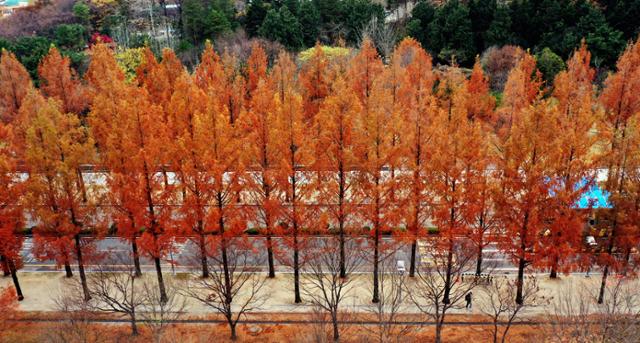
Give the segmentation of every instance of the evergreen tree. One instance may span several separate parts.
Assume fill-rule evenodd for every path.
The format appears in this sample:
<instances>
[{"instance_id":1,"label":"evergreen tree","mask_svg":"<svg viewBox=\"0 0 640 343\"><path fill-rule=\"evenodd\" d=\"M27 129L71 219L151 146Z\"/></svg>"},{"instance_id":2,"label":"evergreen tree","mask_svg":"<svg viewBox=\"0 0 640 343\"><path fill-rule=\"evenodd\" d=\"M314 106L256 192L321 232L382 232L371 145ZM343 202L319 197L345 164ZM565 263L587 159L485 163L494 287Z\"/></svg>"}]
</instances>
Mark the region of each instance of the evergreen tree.
<instances>
[{"instance_id":1,"label":"evergreen tree","mask_svg":"<svg viewBox=\"0 0 640 343\"><path fill-rule=\"evenodd\" d=\"M485 41L485 34L488 30L493 22L494 16L497 10L497 5L496 0L471 0L469 3L469 14L472 25L474 40L476 48L478 52L488 47Z\"/></svg>"},{"instance_id":2,"label":"evergreen tree","mask_svg":"<svg viewBox=\"0 0 640 343\"><path fill-rule=\"evenodd\" d=\"M509 10L512 23L512 31L514 34L516 39L516 43L521 46L527 48L535 46L538 42L543 32L541 29L541 25L538 11L540 0L516 0L509 3Z\"/></svg>"},{"instance_id":3,"label":"evergreen tree","mask_svg":"<svg viewBox=\"0 0 640 343\"><path fill-rule=\"evenodd\" d=\"M469 9L465 4L461 3L457 0L452 0L437 9L433 20L428 27L430 45L426 46L443 62L449 62L453 56L458 64L465 65L470 65L473 61L475 54L471 21L469 17Z\"/></svg>"},{"instance_id":4,"label":"evergreen tree","mask_svg":"<svg viewBox=\"0 0 640 343\"><path fill-rule=\"evenodd\" d=\"M407 25L406 30L408 35L420 42L423 47L429 48L427 33L427 29L429 25L433 20L435 13L435 8L430 1L421 1L416 5L412 11L412 18Z\"/></svg>"},{"instance_id":5,"label":"evergreen tree","mask_svg":"<svg viewBox=\"0 0 640 343\"><path fill-rule=\"evenodd\" d=\"M185 0L182 5L183 36L183 38L188 40L195 44L204 38L204 27L206 26L207 16L202 2L198 0Z\"/></svg>"},{"instance_id":6,"label":"evergreen tree","mask_svg":"<svg viewBox=\"0 0 640 343\"><path fill-rule=\"evenodd\" d=\"M84 26L77 24L64 24L56 27L55 32L54 31L56 46L57 44L59 48L77 51L83 49L87 43L86 36L86 31Z\"/></svg>"},{"instance_id":7,"label":"evergreen tree","mask_svg":"<svg viewBox=\"0 0 640 343\"><path fill-rule=\"evenodd\" d=\"M507 6L500 5L496 9L491 23L484 35L484 49L494 45L501 46L515 43L515 38L511 29L512 22L509 10Z\"/></svg>"},{"instance_id":8,"label":"evergreen tree","mask_svg":"<svg viewBox=\"0 0 640 343\"><path fill-rule=\"evenodd\" d=\"M214 10L220 13L225 17L229 24L230 29L235 29L239 24L236 18L236 9L233 0L210 0L209 5L209 11Z\"/></svg>"},{"instance_id":9,"label":"evergreen tree","mask_svg":"<svg viewBox=\"0 0 640 343\"><path fill-rule=\"evenodd\" d=\"M222 12L216 9L211 9L207 16L207 25L205 28L205 35L208 37L213 37L221 33L232 30L232 25L229 21L226 15Z\"/></svg>"},{"instance_id":10,"label":"evergreen tree","mask_svg":"<svg viewBox=\"0 0 640 343\"><path fill-rule=\"evenodd\" d=\"M300 49L303 45L303 35L301 26L297 19L289 10L287 6L282 6L277 11L273 9L269 10L258 32L262 36L268 39L276 41L291 49Z\"/></svg>"},{"instance_id":11,"label":"evergreen tree","mask_svg":"<svg viewBox=\"0 0 640 343\"><path fill-rule=\"evenodd\" d=\"M293 15L297 17L299 16L300 1L298 0L282 0L282 5L286 6Z\"/></svg>"},{"instance_id":12,"label":"evergreen tree","mask_svg":"<svg viewBox=\"0 0 640 343\"><path fill-rule=\"evenodd\" d=\"M318 10L320 14L322 25L325 26L341 22L342 13L341 12L340 0L312 0L315 6Z\"/></svg>"},{"instance_id":13,"label":"evergreen tree","mask_svg":"<svg viewBox=\"0 0 640 343\"><path fill-rule=\"evenodd\" d=\"M594 8L587 15L582 17L578 22L576 26L576 30L580 39L584 38L592 54L592 60L595 66L606 65L614 65L619 55L623 50L625 46L625 41L623 36L623 32L611 27L607 22L603 13ZM573 47L574 49L581 43L575 41Z\"/></svg>"},{"instance_id":14,"label":"evergreen tree","mask_svg":"<svg viewBox=\"0 0 640 343\"><path fill-rule=\"evenodd\" d=\"M246 31L249 36L256 36L267 14L267 11L269 7L263 0L252 0L248 7L244 20L244 26Z\"/></svg>"},{"instance_id":15,"label":"evergreen tree","mask_svg":"<svg viewBox=\"0 0 640 343\"><path fill-rule=\"evenodd\" d=\"M182 6L183 37L195 45L201 44L206 39L212 38L221 33L231 30L231 24L223 11L216 6L205 7L202 1L198 0L185 0Z\"/></svg>"},{"instance_id":16,"label":"evergreen tree","mask_svg":"<svg viewBox=\"0 0 640 343\"><path fill-rule=\"evenodd\" d=\"M538 70L542 73L543 77L547 84L552 84L555 77L559 72L565 69L565 65L563 59L546 46L536 57L536 66Z\"/></svg>"},{"instance_id":17,"label":"evergreen tree","mask_svg":"<svg viewBox=\"0 0 640 343\"><path fill-rule=\"evenodd\" d=\"M302 29L303 39L304 45L308 47L313 46L318 39L319 32L319 28L321 24L321 20L320 13L312 1L304 0L300 3L298 15L298 20Z\"/></svg>"},{"instance_id":18,"label":"evergreen tree","mask_svg":"<svg viewBox=\"0 0 640 343\"><path fill-rule=\"evenodd\" d=\"M625 40L636 39L640 31L640 24L637 19L640 18L640 0L609 0L607 1L598 1L604 5L604 13L608 22L613 29L622 31Z\"/></svg>"},{"instance_id":19,"label":"evergreen tree","mask_svg":"<svg viewBox=\"0 0 640 343\"><path fill-rule=\"evenodd\" d=\"M360 32L365 25L374 18L377 18L379 23L384 23L384 10L382 6L371 2L371 0L343 0L341 4L342 6L342 11L344 14L342 26L346 29L346 35L347 41L353 44L359 41Z\"/></svg>"},{"instance_id":20,"label":"evergreen tree","mask_svg":"<svg viewBox=\"0 0 640 343\"><path fill-rule=\"evenodd\" d=\"M47 38L40 36L28 36L26 37L22 37L16 40L11 44L12 48L12 51L28 71L34 81L37 79L37 68L43 57L47 55L51 46L51 42Z\"/></svg>"}]
</instances>

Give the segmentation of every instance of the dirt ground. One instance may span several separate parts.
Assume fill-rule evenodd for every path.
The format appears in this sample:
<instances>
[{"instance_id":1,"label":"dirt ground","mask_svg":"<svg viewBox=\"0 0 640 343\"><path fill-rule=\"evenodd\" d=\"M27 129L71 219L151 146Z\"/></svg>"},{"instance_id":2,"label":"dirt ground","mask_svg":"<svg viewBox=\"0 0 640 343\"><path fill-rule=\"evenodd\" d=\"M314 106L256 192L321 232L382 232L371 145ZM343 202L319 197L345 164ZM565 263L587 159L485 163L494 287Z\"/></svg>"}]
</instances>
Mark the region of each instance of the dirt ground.
<instances>
[{"instance_id":1,"label":"dirt ground","mask_svg":"<svg viewBox=\"0 0 640 343\"><path fill-rule=\"evenodd\" d=\"M317 324L306 324L286 325L282 324L268 325L238 324L238 342L264 343L269 342L278 343L331 342L330 327L323 327ZM169 328L164 335L162 342L202 343L207 342L230 342L228 327L224 324L180 324ZM59 323L20 323L4 331L0 337L0 342L5 343L23 342L28 343L55 342L55 337L51 333L66 329ZM89 328L98 339L89 339L87 343L98 342L116 342L139 343L152 341L152 335L142 324L140 337L131 337L128 325L124 324L115 325L93 325ZM477 326L447 326L443 333L444 342L459 342L463 343L478 342L487 342L491 340L490 333L486 331L489 327ZM341 342L353 342L360 343L377 341L375 334L375 327L362 327L355 325L350 325L341 330ZM540 342L544 340L540 335L540 328L532 326L518 326L512 328L507 341L516 343L533 342ZM434 328L430 327L415 328L411 331L403 334L395 334L392 342L428 342L433 340Z\"/></svg>"}]
</instances>

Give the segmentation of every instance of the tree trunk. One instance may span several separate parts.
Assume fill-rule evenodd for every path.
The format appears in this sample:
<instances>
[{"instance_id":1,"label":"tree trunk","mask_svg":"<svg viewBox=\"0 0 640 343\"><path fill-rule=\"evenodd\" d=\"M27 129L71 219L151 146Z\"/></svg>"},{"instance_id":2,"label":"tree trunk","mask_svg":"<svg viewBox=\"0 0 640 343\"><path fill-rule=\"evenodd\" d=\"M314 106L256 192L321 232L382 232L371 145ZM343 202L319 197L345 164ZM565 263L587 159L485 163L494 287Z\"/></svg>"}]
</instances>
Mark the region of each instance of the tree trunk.
<instances>
[{"instance_id":1,"label":"tree trunk","mask_svg":"<svg viewBox=\"0 0 640 343\"><path fill-rule=\"evenodd\" d=\"M339 262L340 268L340 275L341 279L346 277L346 273L345 252L345 237L344 232L343 225L344 224L340 223L340 230L339 234L340 240L340 258Z\"/></svg>"},{"instance_id":2,"label":"tree trunk","mask_svg":"<svg viewBox=\"0 0 640 343\"><path fill-rule=\"evenodd\" d=\"M501 343L505 343L506 342L506 338L511 326L511 320L507 323L506 327L502 333L502 336Z\"/></svg>"},{"instance_id":3,"label":"tree trunk","mask_svg":"<svg viewBox=\"0 0 640 343\"><path fill-rule=\"evenodd\" d=\"M411 251L410 266L409 277L415 277L416 265L416 257L417 243L417 239L414 238L411 245Z\"/></svg>"},{"instance_id":4,"label":"tree trunk","mask_svg":"<svg viewBox=\"0 0 640 343\"><path fill-rule=\"evenodd\" d=\"M68 258L66 258L64 263L65 267L65 271L66 275L67 278L71 278L73 275L72 271Z\"/></svg>"},{"instance_id":5,"label":"tree trunk","mask_svg":"<svg viewBox=\"0 0 640 343\"><path fill-rule=\"evenodd\" d=\"M523 294L524 274L524 270L526 266L526 254L526 237L528 225L529 216L529 212L526 212L524 217L523 224L520 234L520 254L518 270L517 283L516 303L519 305L523 305Z\"/></svg>"},{"instance_id":6,"label":"tree trunk","mask_svg":"<svg viewBox=\"0 0 640 343\"><path fill-rule=\"evenodd\" d=\"M271 233L269 232L266 237L267 241L267 245L268 265L269 269L268 276L270 278L274 278L275 276L274 257L272 243Z\"/></svg>"},{"instance_id":7,"label":"tree trunk","mask_svg":"<svg viewBox=\"0 0 640 343\"><path fill-rule=\"evenodd\" d=\"M155 266L157 275L159 289L160 291L160 300L163 304L167 302L168 300L164 283L163 278L161 266L161 262L159 257L154 257Z\"/></svg>"},{"instance_id":8,"label":"tree trunk","mask_svg":"<svg viewBox=\"0 0 640 343\"><path fill-rule=\"evenodd\" d=\"M609 266L607 265L606 265L603 271L601 284L598 299L598 304L602 304L604 300L605 291L606 287L606 283L608 275L609 270Z\"/></svg>"},{"instance_id":9,"label":"tree trunk","mask_svg":"<svg viewBox=\"0 0 640 343\"><path fill-rule=\"evenodd\" d=\"M556 265L552 266L552 268L550 272L550 278L553 279L557 279L557 271L555 266Z\"/></svg>"},{"instance_id":10,"label":"tree trunk","mask_svg":"<svg viewBox=\"0 0 640 343\"><path fill-rule=\"evenodd\" d=\"M18 301L22 301L24 298L19 282L15 265L12 259L6 258L5 259L5 260L8 265L10 272L14 285L18 299Z\"/></svg>"},{"instance_id":11,"label":"tree trunk","mask_svg":"<svg viewBox=\"0 0 640 343\"><path fill-rule=\"evenodd\" d=\"M236 325L235 323L229 323L230 331L231 331L230 335L230 339L233 341L235 341L237 340Z\"/></svg>"},{"instance_id":12,"label":"tree trunk","mask_svg":"<svg viewBox=\"0 0 640 343\"><path fill-rule=\"evenodd\" d=\"M439 322L439 320L437 324L436 322L435 333L435 343L441 343L442 323Z\"/></svg>"},{"instance_id":13,"label":"tree trunk","mask_svg":"<svg viewBox=\"0 0 640 343\"><path fill-rule=\"evenodd\" d=\"M225 287L225 301L230 304L231 302L232 291L231 278L228 259L227 252L226 239L224 235L225 233L224 218L222 214L223 206L222 199L220 194L218 194L218 207L220 215L219 220L220 244L220 249L222 257L223 268ZM235 325L230 320L229 323L233 328L232 332L235 330Z\"/></svg>"},{"instance_id":14,"label":"tree trunk","mask_svg":"<svg viewBox=\"0 0 640 343\"><path fill-rule=\"evenodd\" d=\"M131 318L131 324L132 336L138 336L139 334L137 326L136 321L135 315L132 315Z\"/></svg>"},{"instance_id":15,"label":"tree trunk","mask_svg":"<svg viewBox=\"0 0 640 343\"><path fill-rule=\"evenodd\" d=\"M377 303L380 301L379 296L379 274L378 276L379 270L379 230L376 226L375 232L374 247L374 258L373 281L373 292L372 303Z\"/></svg>"},{"instance_id":16,"label":"tree trunk","mask_svg":"<svg viewBox=\"0 0 640 343\"><path fill-rule=\"evenodd\" d=\"M201 257L202 277L203 278L208 278L209 274L207 260L206 244L205 239L205 235L201 233L199 243Z\"/></svg>"},{"instance_id":17,"label":"tree trunk","mask_svg":"<svg viewBox=\"0 0 640 343\"><path fill-rule=\"evenodd\" d=\"M333 333L333 338L334 342L339 342L340 337L339 330L337 315L335 314L332 315Z\"/></svg>"},{"instance_id":18,"label":"tree trunk","mask_svg":"<svg viewBox=\"0 0 640 343\"><path fill-rule=\"evenodd\" d=\"M516 279L517 289L516 298L516 302L519 306L523 304L523 289L524 277L525 259L521 257L519 260L518 272L517 281Z\"/></svg>"},{"instance_id":19,"label":"tree trunk","mask_svg":"<svg viewBox=\"0 0 640 343\"><path fill-rule=\"evenodd\" d=\"M450 304L450 300L451 282L452 267L453 259L453 241L450 237L449 244L447 256L447 265L446 270L444 290L443 303L446 304Z\"/></svg>"},{"instance_id":20,"label":"tree trunk","mask_svg":"<svg viewBox=\"0 0 640 343\"><path fill-rule=\"evenodd\" d=\"M81 243L79 234L76 234L74 238L75 238L75 242L76 256L78 264L79 272L81 280L84 296L84 301L89 301L91 298L87 283L82 254Z\"/></svg>"},{"instance_id":21,"label":"tree trunk","mask_svg":"<svg viewBox=\"0 0 640 343\"><path fill-rule=\"evenodd\" d=\"M345 279L346 275L345 250L345 238L344 225L345 219L344 206L345 192L346 194L345 185L345 177L342 162L339 162L338 172L339 176L339 191L338 195L339 211L338 218L339 224L340 252L340 258L339 262L340 272L340 277Z\"/></svg>"},{"instance_id":22,"label":"tree trunk","mask_svg":"<svg viewBox=\"0 0 640 343\"><path fill-rule=\"evenodd\" d=\"M482 271L483 253L482 245L479 245L478 248L477 258L476 269L476 276L480 276L480 275Z\"/></svg>"},{"instance_id":23,"label":"tree trunk","mask_svg":"<svg viewBox=\"0 0 640 343\"><path fill-rule=\"evenodd\" d=\"M6 259L4 255L0 255L0 263L2 264L3 274L5 277L10 275L10 272L8 264Z\"/></svg>"},{"instance_id":24,"label":"tree trunk","mask_svg":"<svg viewBox=\"0 0 640 343\"><path fill-rule=\"evenodd\" d=\"M302 303L300 292L300 275L299 256L298 237L296 233L298 229L294 228L294 285L294 291L295 303Z\"/></svg>"},{"instance_id":25,"label":"tree trunk","mask_svg":"<svg viewBox=\"0 0 640 343\"><path fill-rule=\"evenodd\" d=\"M137 244L136 240L136 236L134 235L132 242L133 262L134 260L135 276L139 278L142 274L141 270L140 261Z\"/></svg>"}]
</instances>

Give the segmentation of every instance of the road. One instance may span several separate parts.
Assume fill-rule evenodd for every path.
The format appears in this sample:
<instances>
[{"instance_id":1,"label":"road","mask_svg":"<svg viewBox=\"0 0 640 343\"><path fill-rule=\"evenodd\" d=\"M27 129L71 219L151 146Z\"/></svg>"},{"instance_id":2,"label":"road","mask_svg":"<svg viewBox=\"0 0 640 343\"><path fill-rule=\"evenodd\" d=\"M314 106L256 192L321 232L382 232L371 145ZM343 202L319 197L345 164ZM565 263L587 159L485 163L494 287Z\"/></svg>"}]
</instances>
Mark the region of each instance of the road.
<instances>
[{"instance_id":1,"label":"road","mask_svg":"<svg viewBox=\"0 0 640 343\"><path fill-rule=\"evenodd\" d=\"M182 272L194 271L199 269L198 246L189 240L182 243L175 243L173 251L163 260L163 271ZM129 243L116 237L109 237L92 242L102 268L123 263L119 261L127 261L131 253L131 247ZM52 260L40 261L33 256L33 241L32 237L27 237L24 242L22 252L24 266L20 272L50 272L61 271ZM490 245L483 251L483 262L495 272L500 273L512 273L517 271L516 267L510 260L508 256L499 251L495 245ZM253 251L247 253L249 266L267 271L266 238L257 236L248 236ZM383 237L384 246L390 247L386 256L390 260L390 265L395 266L397 261L403 261L408 270L410 262L410 245L406 243L397 243L390 237ZM273 237L273 242L276 252L276 256L284 257L275 259L276 272L292 272L285 260L291 258L290 248L285 245L283 237ZM355 272L371 272L373 267L367 254L371 249L367 248L370 241L362 238L354 248L364 253L354 255L354 258L359 259ZM154 261L141 255L141 267L143 271L155 271ZM425 256L426 242L419 242L417 257L417 263L421 262L421 256ZM309 237L314 240L328 240L327 236ZM87 263L87 270L91 271L95 267L91 263ZM470 264L470 268L475 268L475 262Z\"/></svg>"}]
</instances>

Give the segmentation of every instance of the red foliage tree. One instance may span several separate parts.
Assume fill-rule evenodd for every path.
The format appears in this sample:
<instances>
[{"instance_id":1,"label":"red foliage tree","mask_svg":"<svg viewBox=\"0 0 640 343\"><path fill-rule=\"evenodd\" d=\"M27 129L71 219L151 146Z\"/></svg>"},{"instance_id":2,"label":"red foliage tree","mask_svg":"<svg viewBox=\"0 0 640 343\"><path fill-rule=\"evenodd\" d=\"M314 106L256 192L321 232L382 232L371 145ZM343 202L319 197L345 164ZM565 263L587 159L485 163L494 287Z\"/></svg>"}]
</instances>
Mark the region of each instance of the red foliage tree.
<instances>
[{"instance_id":1,"label":"red foliage tree","mask_svg":"<svg viewBox=\"0 0 640 343\"><path fill-rule=\"evenodd\" d=\"M321 155L317 156L319 160L317 164L319 171L317 202L326 210L322 215L318 225L320 229L333 228L339 236L340 268L340 277L346 277L345 253L345 238L354 224L354 217L357 212L356 202L354 198L356 179L354 172L356 165L354 130L355 131L355 121L361 110L360 102L352 90L348 87L343 75L338 73L328 97L324 101L317 116L316 121L319 126L319 146L324 147Z\"/></svg>"},{"instance_id":2,"label":"red foliage tree","mask_svg":"<svg viewBox=\"0 0 640 343\"><path fill-rule=\"evenodd\" d=\"M606 247L605 251L599 256L599 263L604 266L602 280L598 302L603 303L607 277L611 270L618 270L624 265L631 248L637 244L639 237L637 230L633 225L628 225L626 218L626 213L633 213L635 194L629 187L633 185L628 178L638 170L637 159L633 157L638 150L634 149L639 138L636 128L640 106L640 42L636 40L634 44L628 46L617 62L617 71L606 79L604 88L600 96L600 101L606 111L601 128L601 132L605 133L608 141L603 161L608 168L608 174L604 187L610 194L610 201L613 207L610 216L611 225L608 229ZM624 251L625 259L621 262L613 253L618 249Z\"/></svg>"},{"instance_id":3,"label":"red foliage tree","mask_svg":"<svg viewBox=\"0 0 640 343\"><path fill-rule=\"evenodd\" d=\"M495 98L490 93L489 83L488 79L484 74L479 59L477 59L474 65L470 78L467 82L467 90L471 96L468 102L468 110L469 119L479 120L491 125L495 124Z\"/></svg>"},{"instance_id":4,"label":"red foliage tree","mask_svg":"<svg viewBox=\"0 0 640 343\"><path fill-rule=\"evenodd\" d=\"M301 303L300 288L300 270L304 261L301 257L301 253L306 247L304 236L308 233L312 222L312 216L316 213L308 203L312 195L312 183L310 179L313 175L308 170L314 164L313 153L313 146L310 135L310 127L306 125L302 98L298 92L298 86L295 78L296 67L289 55L285 53L281 53L271 73L271 77L276 89L275 106L278 136L281 137L277 145L278 153L280 157L278 175L281 192L285 194L284 207L281 213L283 231L287 235L283 242L293 251L292 258L282 255L281 260L294 268L294 303Z\"/></svg>"},{"instance_id":5,"label":"red foliage tree","mask_svg":"<svg viewBox=\"0 0 640 343\"><path fill-rule=\"evenodd\" d=\"M554 199L550 192L555 183L547 176L552 175L557 151L555 143L557 136L555 125L557 110L550 100L536 100L532 106L525 108L515 116L507 139L501 144L501 152L497 163L502 173L501 191L496 192L496 209L500 223L504 228L504 233L498 239L499 248L511 256L518 267L516 302L521 305L525 268L531 264L535 264L544 256L538 253L541 249L541 238L547 228Z\"/></svg>"},{"instance_id":6,"label":"red foliage tree","mask_svg":"<svg viewBox=\"0 0 640 343\"><path fill-rule=\"evenodd\" d=\"M473 184L474 174L486 172L482 168L487 166L481 163L482 146L476 143L482 140L482 124L469 120L468 106L467 102L470 98L464 83L464 76L453 70L444 75L438 86L437 95L439 103L439 110L435 113L431 129L433 136L432 148L433 152L429 161L432 170L429 174L432 179L430 187L436 200L433 211L433 220L438 230L439 237L435 243L442 256L446 256L446 267L441 268L445 271L443 289L443 304L450 304L450 293L454 283L452 271L454 267L456 255L456 246L460 237L465 235L469 231L469 227L476 215L473 210L478 196L474 191L478 189Z\"/></svg>"},{"instance_id":7,"label":"red foliage tree","mask_svg":"<svg viewBox=\"0 0 640 343\"><path fill-rule=\"evenodd\" d=\"M301 91L303 96L303 105L305 118L308 122L312 122L315 116L318 112L321 104L324 99L328 94L330 86L326 71L328 64L327 59L319 43L315 47L311 57L301 68L299 75Z\"/></svg>"},{"instance_id":8,"label":"red foliage tree","mask_svg":"<svg viewBox=\"0 0 640 343\"><path fill-rule=\"evenodd\" d=\"M205 93L195 84L190 76L186 73L177 80L174 93L168 108L169 118L169 124L175 133L175 143L169 147L172 170L176 176L182 196L178 212L177 225L181 228L181 233L190 237L199 248L198 254L202 269L203 279L209 276L207 261L207 237L211 232L207 230L211 225L207 223L207 208L210 204L213 195L211 188L213 181L208 171L212 168L207 152L210 138L206 133L207 118L205 117L207 110L207 101Z\"/></svg>"},{"instance_id":9,"label":"red foliage tree","mask_svg":"<svg viewBox=\"0 0 640 343\"><path fill-rule=\"evenodd\" d=\"M388 257L384 255L387 248L381 241L382 233L393 231L401 221L394 197L397 181L391 167L398 162L400 155L399 145L395 144L396 134L393 126L399 119L394 107L392 82L389 82L391 71L385 70L371 86L370 110L361 112L357 120L357 127L356 144L358 148L356 154L359 176L358 188L361 206L360 214L364 227L370 227L368 234L372 237L373 253L373 289L372 302L376 303L380 301L379 286L379 262Z\"/></svg>"},{"instance_id":10,"label":"red foliage tree","mask_svg":"<svg viewBox=\"0 0 640 343\"><path fill-rule=\"evenodd\" d=\"M119 210L114 220L122 237L133 242L134 258L137 253L135 244L137 239L141 251L151 257L154 261L162 301L168 300L162 274L161 261L172 248L175 232L172 206L176 199L175 185L169 183L164 167L169 158L166 148L169 135L163 116L164 110L162 106L153 103L146 89L124 84L120 71L115 71L111 68L118 68L112 53L99 44L94 50L94 56L99 57L90 67L88 74L92 84L99 91L94 99L89 118L95 139L98 143L102 163L110 168L108 177L110 200L115 203L114 209Z\"/></svg>"},{"instance_id":11,"label":"red foliage tree","mask_svg":"<svg viewBox=\"0 0 640 343\"><path fill-rule=\"evenodd\" d=\"M78 171L83 163L91 163L95 156L93 140L74 114L65 114L60 111L60 102L50 99L33 116L26 133L26 146L25 161L29 174L27 184L29 195L28 202L31 212L38 221L35 231L34 248L36 254L42 258L53 259L60 264L64 264L68 277L71 276L70 261L73 255L77 261L84 292L85 300L90 298L85 278L83 251L89 243L88 239L82 239L81 234L91 231L91 226L95 213L95 202L85 196L84 184ZM98 233L93 230L94 235Z\"/></svg>"},{"instance_id":12,"label":"red foliage tree","mask_svg":"<svg viewBox=\"0 0 640 343\"><path fill-rule=\"evenodd\" d=\"M417 239L423 231L429 215L426 204L428 200L426 176L427 162L430 152L429 145L431 138L429 129L430 123L436 111L435 107L436 103L432 93L435 76L433 75L431 58L420 46L418 42L410 38L402 41L394 53L392 60L392 68L402 68L404 78L397 94L403 110L401 113L402 117L400 121L404 123L400 138L405 165L412 172L401 178L402 187L408 190L408 194L402 201L402 205L405 209L404 213L411 245L411 251L409 277L415 277L416 265Z\"/></svg>"},{"instance_id":13,"label":"red foliage tree","mask_svg":"<svg viewBox=\"0 0 640 343\"><path fill-rule=\"evenodd\" d=\"M13 53L3 49L0 59L0 122L7 123L12 122L15 118L29 90L33 88L29 74L22 64L17 60Z\"/></svg>"},{"instance_id":14,"label":"red foliage tree","mask_svg":"<svg viewBox=\"0 0 640 343\"><path fill-rule=\"evenodd\" d=\"M24 190L22 181L16 172L17 168L15 158L16 154L13 143L12 127L4 125L0 122L0 188L2 191L0 194L0 257L4 273L11 274L14 284L15 290L19 301L24 299L17 275L17 269L22 265L21 250L23 241L23 237L20 231L23 227L22 208L21 200Z\"/></svg>"},{"instance_id":15,"label":"red foliage tree","mask_svg":"<svg viewBox=\"0 0 640 343\"><path fill-rule=\"evenodd\" d=\"M557 148L559 152L556 170L550 177L556 179L558 186L554 191L555 203L552 207L554 212L550 214L552 222L542 239L545 259L540 262L551 270L551 278L556 278L559 271L567 273L574 269L581 260L576 258L576 253L581 253L583 231L586 218L584 211L577 210L576 205L581 196L592 186L595 175L596 162L593 157L593 151L598 139L593 133L597 120L593 82L595 71L590 65L590 54L584 44L573 54L567 65L567 70L559 73L554 82L553 96L558 100L558 117L556 130L564 134L557 136Z\"/></svg>"},{"instance_id":16,"label":"red foliage tree","mask_svg":"<svg viewBox=\"0 0 640 343\"><path fill-rule=\"evenodd\" d=\"M79 116L84 114L88 107L88 101L89 99L86 88L70 65L70 59L61 55L57 48L51 47L48 55L43 58L38 68L38 72L40 79L40 89L45 96L57 99L62 105L62 111L66 113L73 113Z\"/></svg>"},{"instance_id":17,"label":"red foliage tree","mask_svg":"<svg viewBox=\"0 0 640 343\"><path fill-rule=\"evenodd\" d=\"M247 194L254 209L250 215L251 219L266 236L266 244L269 269L269 277L275 277L273 235L281 215L282 206L279 191L283 187L279 184L278 171L278 165L282 159L276 146L279 139L276 123L277 121L272 80L262 80L251 95L251 101L250 110L242 116L242 126L246 133L244 136L245 144L244 162L251 171L246 178Z\"/></svg>"}]
</instances>

